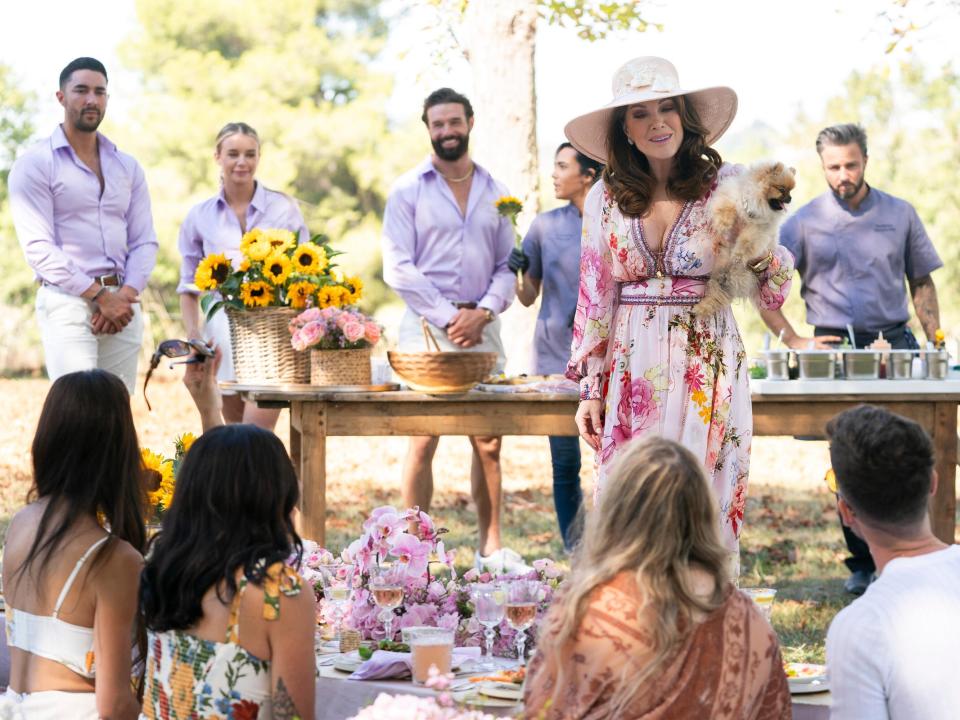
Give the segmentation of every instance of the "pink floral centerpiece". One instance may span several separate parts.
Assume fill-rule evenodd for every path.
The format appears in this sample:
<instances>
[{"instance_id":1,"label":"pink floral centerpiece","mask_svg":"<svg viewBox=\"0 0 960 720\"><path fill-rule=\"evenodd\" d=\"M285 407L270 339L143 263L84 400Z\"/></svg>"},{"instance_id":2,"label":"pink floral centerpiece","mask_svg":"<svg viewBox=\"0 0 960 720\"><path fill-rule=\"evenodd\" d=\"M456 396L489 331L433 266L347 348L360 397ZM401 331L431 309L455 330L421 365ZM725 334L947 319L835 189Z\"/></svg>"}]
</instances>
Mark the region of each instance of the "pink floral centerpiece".
<instances>
[{"instance_id":1,"label":"pink floral centerpiece","mask_svg":"<svg viewBox=\"0 0 960 720\"><path fill-rule=\"evenodd\" d=\"M403 604L395 610L393 629L418 626L435 626L455 630L455 643L459 646L482 646L483 628L473 615L472 585L497 580L524 579L540 580L543 590L538 607L537 621L528 632L528 644L535 642L534 630L547 610L562 577L562 570L550 559L535 560L531 572L495 576L472 569L459 578L453 564L454 552L446 548L441 537L447 530L437 527L430 516L416 507L402 511L386 505L375 509L363 524L363 533L338 555L305 540L302 574L313 586L318 598L318 620L326 625L335 621L336 613L333 603L323 599L318 567L339 560L356 565L355 588L344 618L345 626L359 631L364 640L382 640L385 636L383 622L368 586L370 570L374 565L384 562L407 564ZM515 632L505 620L496 628L495 655L514 656Z\"/></svg>"},{"instance_id":2,"label":"pink floral centerpiece","mask_svg":"<svg viewBox=\"0 0 960 720\"><path fill-rule=\"evenodd\" d=\"M322 385L370 385L370 350L380 339L383 329L371 318L355 309L332 307L319 308L312 307L297 315L289 324L292 347L298 351L311 351L311 384Z\"/></svg>"}]
</instances>

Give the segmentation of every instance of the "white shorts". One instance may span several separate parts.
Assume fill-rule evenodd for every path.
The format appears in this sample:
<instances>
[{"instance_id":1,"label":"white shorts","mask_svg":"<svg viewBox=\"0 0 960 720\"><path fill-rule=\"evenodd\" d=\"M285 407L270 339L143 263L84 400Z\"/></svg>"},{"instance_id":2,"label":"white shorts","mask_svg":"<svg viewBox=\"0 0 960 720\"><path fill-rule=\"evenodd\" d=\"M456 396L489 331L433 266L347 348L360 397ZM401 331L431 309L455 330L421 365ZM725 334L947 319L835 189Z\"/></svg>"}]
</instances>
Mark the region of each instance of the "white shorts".
<instances>
[{"instance_id":1,"label":"white shorts","mask_svg":"<svg viewBox=\"0 0 960 720\"><path fill-rule=\"evenodd\" d=\"M221 349L222 355L221 363L217 373L217 379L221 382L234 382L236 377L232 355L232 348L229 327L229 322L225 311L222 307L204 325L202 332L203 338L214 343ZM221 391L225 395L237 394L231 391Z\"/></svg>"},{"instance_id":2,"label":"white shorts","mask_svg":"<svg viewBox=\"0 0 960 720\"><path fill-rule=\"evenodd\" d=\"M8 688L3 696L0 696L0 717L9 717L19 720L60 720L67 718L74 720L97 720L100 716L97 710L95 693L87 692L43 691L32 693L17 693Z\"/></svg>"},{"instance_id":3,"label":"white shorts","mask_svg":"<svg viewBox=\"0 0 960 720\"><path fill-rule=\"evenodd\" d=\"M484 328L481 343L469 348L460 347L449 340L446 330L430 324L428 326L442 351L496 352L499 357L493 372L498 373L503 372L506 360L503 346L500 335L500 318L495 318L493 322L487 324ZM399 350L404 351L415 352L434 348L427 348L419 315L407 308L401 321L399 333Z\"/></svg>"},{"instance_id":4,"label":"white shorts","mask_svg":"<svg viewBox=\"0 0 960 720\"><path fill-rule=\"evenodd\" d=\"M48 375L52 381L68 373L98 368L111 372L122 379L131 395L135 392L138 360L143 336L143 323L140 304L133 304L133 320L117 334L93 335L91 322L96 306L91 302L79 296L68 294L53 286L41 286L38 290L35 303L36 315L41 335ZM120 288L108 287L106 291L115 292Z\"/></svg>"}]
</instances>

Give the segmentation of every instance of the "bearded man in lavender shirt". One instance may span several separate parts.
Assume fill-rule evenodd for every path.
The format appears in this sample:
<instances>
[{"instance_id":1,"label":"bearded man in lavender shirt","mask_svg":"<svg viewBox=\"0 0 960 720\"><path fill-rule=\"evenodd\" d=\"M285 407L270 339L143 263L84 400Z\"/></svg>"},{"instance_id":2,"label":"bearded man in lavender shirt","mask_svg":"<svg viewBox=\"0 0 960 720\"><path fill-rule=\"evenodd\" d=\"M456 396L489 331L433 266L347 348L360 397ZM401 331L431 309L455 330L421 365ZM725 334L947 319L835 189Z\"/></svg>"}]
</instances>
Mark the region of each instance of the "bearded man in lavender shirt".
<instances>
[{"instance_id":1,"label":"bearded man in lavender shirt","mask_svg":"<svg viewBox=\"0 0 960 720\"><path fill-rule=\"evenodd\" d=\"M515 240L510 221L498 215L494 202L508 191L469 156L468 147L474 120L472 107L466 96L444 87L430 94L425 102L422 117L430 136L434 154L395 182L385 207L383 237L384 280L406 301L407 310L401 323L399 342L402 350L425 350L420 318L426 318L442 349L492 351L500 355L499 370L503 367L504 359L497 315L507 309L514 297L514 277L506 264ZM472 446L471 487L478 514L479 538L476 565L500 571L525 569L519 554L501 545L500 530L501 498L500 437L470 437ZM439 440L436 436L411 437L403 475L403 500L406 505L429 509L433 491L432 460Z\"/></svg>"},{"instance_id":2,"label":"bearded man in lavender shirt","mask_svg":"<svg viewBox=\"0 0 960 720\"><path fill-rule=\"evenodd\" d=\"M877 340L880 334L895 349L912 349L919 346L907 324L909 317L905 280L919 321L928 340L932 341L940 324L938 300L932 272L943 265L915 209L908 202L872 187L864 181L868 157L866 131L855 123L827 127L818 134L815 145L830 189L799 209L781 228L780 243L794 255L796 268L802 279L801 295L806 305L807 322L814 326L814 338L800 337L780 310L761 310L761 316L774 334L784 333L783 341L794 349L825 348L840 342L852 326L857 348L865 348ZM874 577L876 566L865 542L840 520L850 557L844 561L851 573L845 582L846 591L857 596L863 593Z\"/></svg>"},{"instance_id":3,"label":"bearded man in lavender shirt","mask_svg":"<svg viewBox=\"0 0 960 720\"><path fill-rule=\"evenodd\" d=\"M97 130L104 116L108 100L106 68L96 59L84 57L73 60L62 70L56 97L64 109L64 120L49 137L37 143L13 164L8 182L13 220L27 261L40 284L36 300L36 314L41 333L48 375L52 381L67 373L100 367L119 376L133 394L143 327L138 299L155 264L158 245L153 227L150 202L143 170L132 157L122 152Z\"/></svg>"}]
</instances>

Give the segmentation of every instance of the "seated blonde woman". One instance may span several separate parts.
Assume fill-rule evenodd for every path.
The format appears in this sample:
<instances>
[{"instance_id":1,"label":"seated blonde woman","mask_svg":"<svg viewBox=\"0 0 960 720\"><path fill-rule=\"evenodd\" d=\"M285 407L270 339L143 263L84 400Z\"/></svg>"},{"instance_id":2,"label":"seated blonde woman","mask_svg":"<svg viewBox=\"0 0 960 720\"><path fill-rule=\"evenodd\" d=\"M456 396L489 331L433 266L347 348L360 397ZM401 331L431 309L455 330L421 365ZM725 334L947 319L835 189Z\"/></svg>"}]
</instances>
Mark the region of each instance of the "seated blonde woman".
<instances>
[{"instance_id":1,"label":"seated blonde woman","mask_svg":"<svg viewBox=\"0 0 960 720\"><path fill-rule=\"evenodd\" d=\"M639 441L625 451L601 497L601 505L589 514L570 578L546 620L537 653L530 666L525 701L529 717L546 720L601 719L605 718L656 720L790 719L790 698L776 635L750 600L736 590L726 576L728 553L720 539L716 504L698 460L683 446L657 436Z\"/></svg>"}]
</instances>

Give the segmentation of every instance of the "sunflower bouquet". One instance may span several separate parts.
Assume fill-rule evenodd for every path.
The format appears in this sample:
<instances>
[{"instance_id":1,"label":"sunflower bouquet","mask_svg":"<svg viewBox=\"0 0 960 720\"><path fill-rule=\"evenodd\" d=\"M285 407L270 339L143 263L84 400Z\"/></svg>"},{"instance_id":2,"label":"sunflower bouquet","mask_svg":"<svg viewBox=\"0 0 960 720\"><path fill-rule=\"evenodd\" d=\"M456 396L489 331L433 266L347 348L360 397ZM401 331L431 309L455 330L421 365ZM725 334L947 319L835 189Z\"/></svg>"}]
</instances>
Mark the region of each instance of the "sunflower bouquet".
<instances>
[{"instance_id":1,"label":"sunflower bouquet","mask_svg":"<svg viewBox=\"0 0 960 720\"><path fill-rule=\"evenodd\" d=\"M173 498L177 474L183 459L196 438L192 433L184 433L176 438L174 458L167 458L146 448L141 448L141 460L147 475L147 501L146 520L148 525L159 524L165 512L169 508Z\"/></svg>"},{"instance_id":2,"label":"sunflower bouquet","mask_svg":"<svg viewBox=\"0 0 960 720\"><path fill-rule=\"evenodd\" d=\"M354 304L361 298L363 285L359 277L343 277L333 269L337 266L331 260L341 253L332 249L321 235L314 236L310 241L298 245L296 235L289 230L256 228L243 235L240 247L241 259L236 267L226 255L221 253L207 256L199 264L195 274L195 283L200 290L211 292L201 299L201 306L208 319L221 308L228 307L240 310L265 307L291 307L297 309L312 307L341 307Z\"/></svg>"}]
</instances>

